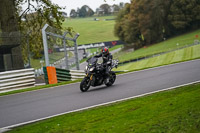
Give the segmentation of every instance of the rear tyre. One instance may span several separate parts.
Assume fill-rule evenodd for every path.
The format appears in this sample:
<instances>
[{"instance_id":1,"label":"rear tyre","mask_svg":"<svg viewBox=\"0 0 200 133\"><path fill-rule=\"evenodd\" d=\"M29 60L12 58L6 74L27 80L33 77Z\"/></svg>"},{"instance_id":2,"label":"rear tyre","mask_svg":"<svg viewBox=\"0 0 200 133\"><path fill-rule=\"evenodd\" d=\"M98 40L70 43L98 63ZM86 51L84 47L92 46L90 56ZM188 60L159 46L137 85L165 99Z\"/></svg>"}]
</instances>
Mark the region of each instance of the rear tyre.
<instances>
[{"instance_id":1,"label":"rear tyre","mask_svg":"<svg viewBox=\"0 0 200 133\"><path fill-rule=\"evenodd\" d=\"M104 85L108 86L112 86L114 83L116 79L116 74L115 73L111 71L110 73L109 82Z\"/></svg>"},{"instance_id":2,"label":"rear tyre","mask_svg":"<svg viewBox=\"0 0 200 133\"><path fill-rule=\"evenodd\" d=\"M85 77L81 82L80 85L80 89L82 92L86 92L90 87L90 79Z\"/></svg>"}]
</instances>

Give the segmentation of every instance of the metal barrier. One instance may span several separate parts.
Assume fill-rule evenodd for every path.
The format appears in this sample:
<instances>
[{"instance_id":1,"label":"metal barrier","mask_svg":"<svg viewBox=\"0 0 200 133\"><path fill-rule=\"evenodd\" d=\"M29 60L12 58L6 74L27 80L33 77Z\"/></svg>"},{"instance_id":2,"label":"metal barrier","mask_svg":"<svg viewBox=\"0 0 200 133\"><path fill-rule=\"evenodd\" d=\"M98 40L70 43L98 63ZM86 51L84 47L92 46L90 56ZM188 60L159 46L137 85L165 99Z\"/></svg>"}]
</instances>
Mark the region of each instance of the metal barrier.
<instances>
[{"instance_id":1,"label":"metal barrier","mask_svg":"<svg viewBox=\"0 0 200 133\"><path fill-rule=\"evenodd\" d=\"M0 91L14 89L21 89L34 86L35 84L35 78L34 69L32 68L30 69L25 69L9 71L1 72L0 75Z\"/></svg>"},{"instance_id":2,"label":"metal barrier","mask_svg":"<svg viewBox=\"0 0 200 133\"><path fill-rule=\"evenodd\" d=\"M85 72L82 70L70 70L71 78L73 80L79 79L83 79L85 75Z\"/></svg>"},{"instance_id":3,"label":"metal barrier","mask_svg":"<svg viewBox=\"0 0 200 133\"><path fill-rule=\"evenodd\" d=\"M56 68L56 73L58 82L69 81L72 79L70 72L70 70L68 70Z\"/></svg>"},{"instance_id":4,"label":"metal barrier","mask_svg":"<svg viewBox=\"0 0 200 133\"><path fill-rule=\"evenodd\" d=\"M56 69L57 82L72 81L72 80L83 79L85 75L84 71L80 70L68 70L57 68ZM45 80L46 84L50 84L49 83L47 68L45 67L43 67L44 75Z\"/></svg>"}]
</instances>

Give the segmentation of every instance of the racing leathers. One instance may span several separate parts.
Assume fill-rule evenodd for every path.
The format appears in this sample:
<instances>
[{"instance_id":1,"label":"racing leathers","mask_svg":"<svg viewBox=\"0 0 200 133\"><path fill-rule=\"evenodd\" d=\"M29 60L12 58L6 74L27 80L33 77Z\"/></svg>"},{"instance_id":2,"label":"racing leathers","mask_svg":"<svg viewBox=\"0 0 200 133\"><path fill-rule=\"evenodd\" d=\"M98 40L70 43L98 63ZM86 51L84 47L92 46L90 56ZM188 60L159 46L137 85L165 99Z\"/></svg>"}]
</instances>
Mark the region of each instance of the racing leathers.
<instances>
[{"instance_id":1,"label":"racing leathers","mask_svg":"<svg viewBox=\"0 0 200 133\"><path fill-rule=\"evenodd\" d=\"M103 55L101 52L99 55L93 56L97 58L102 57L103 61L103 65L105 69L105 74L107 78L109 75L110 69L111 71L112 58L113 58L112 54L108 53L107 55Z\"/></svg>"}]
</instances>

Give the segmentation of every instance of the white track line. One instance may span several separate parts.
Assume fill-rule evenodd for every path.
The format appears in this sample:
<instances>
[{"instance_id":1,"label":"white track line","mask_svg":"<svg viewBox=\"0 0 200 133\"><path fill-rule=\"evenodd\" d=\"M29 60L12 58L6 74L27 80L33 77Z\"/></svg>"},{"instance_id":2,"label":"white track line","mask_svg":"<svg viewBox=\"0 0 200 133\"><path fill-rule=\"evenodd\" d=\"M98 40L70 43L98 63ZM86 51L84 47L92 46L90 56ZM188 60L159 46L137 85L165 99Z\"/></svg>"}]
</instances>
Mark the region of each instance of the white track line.
<instances>
[{"instance_id":1,"label":"white track line","mask_svg":"<svg viewBox=\"0 0 200 133\"><path fill-rule=\"evenodd\" d=\"M44 120L58 116L71 113L85 110L101 106L110 104L123 101L136 98L152 94L159 92L165 91L181 87L197 83L200 83L200 79L199 81L197 81L185 84L172 87L160 90L147 93L146 93L139 95L131 97L126 98L113 101L100 104L96 105L83 108L75 110L62 113L54 115L47 117L46 117L39 119L34 120L26 122L13 125L1 128L0 127L0 132L6 131L15 127L21 126L36 122L43 120Z\"/></svg>"}]
</instances>

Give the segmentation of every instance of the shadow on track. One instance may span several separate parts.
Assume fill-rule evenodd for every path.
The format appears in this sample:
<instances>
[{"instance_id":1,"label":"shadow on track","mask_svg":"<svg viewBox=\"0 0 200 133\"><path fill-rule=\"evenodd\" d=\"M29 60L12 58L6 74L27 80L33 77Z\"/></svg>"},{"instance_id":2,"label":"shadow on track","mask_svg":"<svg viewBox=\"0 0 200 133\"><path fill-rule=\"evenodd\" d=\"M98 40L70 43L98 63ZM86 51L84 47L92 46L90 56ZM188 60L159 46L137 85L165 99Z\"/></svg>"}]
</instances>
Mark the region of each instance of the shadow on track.
<instances>
[{"instance_id":1,"label":"shadow on track","mask_svg":"<svg viewBox=\"0 0 200 133\"><path fill-rule=\"evenodd\" d=\"M104 85L103 86L95 87L91 87L87 92L101 91L102 90L107 89L111 89L112 87L112 89L117 85L113 85L108 87Z\"/></svg>"}]
</instances>

